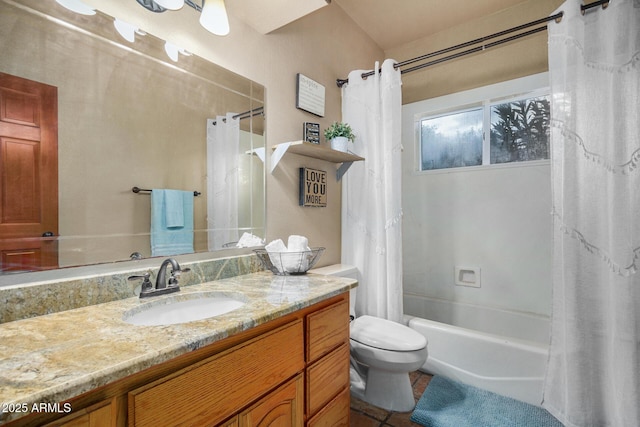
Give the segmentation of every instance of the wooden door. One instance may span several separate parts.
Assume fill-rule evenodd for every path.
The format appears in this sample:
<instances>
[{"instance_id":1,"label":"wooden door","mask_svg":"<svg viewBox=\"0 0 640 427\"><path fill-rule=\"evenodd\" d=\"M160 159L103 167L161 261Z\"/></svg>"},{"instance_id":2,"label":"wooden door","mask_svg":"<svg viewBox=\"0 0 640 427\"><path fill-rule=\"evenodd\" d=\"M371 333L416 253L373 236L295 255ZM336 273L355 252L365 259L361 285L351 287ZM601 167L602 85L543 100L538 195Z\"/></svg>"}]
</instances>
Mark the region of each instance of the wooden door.
<instances>
[{"instance_id":1,"label":"wooden door","mask_svg":"<svg viewBox=\"0 0 640 427\"><path fill-rule=\"evenodd\" d=\"M0 72L0 272L51 269L58 266L57 244L58 224L57 88Z\"/></svg>"}]
</instances>

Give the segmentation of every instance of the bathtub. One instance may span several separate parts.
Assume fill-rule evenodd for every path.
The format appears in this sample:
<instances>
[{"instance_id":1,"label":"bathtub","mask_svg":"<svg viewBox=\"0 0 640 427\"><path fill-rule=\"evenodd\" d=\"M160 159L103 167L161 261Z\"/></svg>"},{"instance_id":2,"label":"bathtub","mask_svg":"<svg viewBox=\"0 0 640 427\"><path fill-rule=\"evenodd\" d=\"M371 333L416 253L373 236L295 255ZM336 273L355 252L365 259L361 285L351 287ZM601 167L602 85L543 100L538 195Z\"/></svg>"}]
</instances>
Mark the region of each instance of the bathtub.
<instances>
[{"instance_id":1,"label":"bathtub","mask_svg":"<svg viewBox=\"0 0 640 427\"><path fill-rule=\"evenodd\" d=\"M436 375L441 375L480 388L535 405L540 406L542 398L543 382L548 352L548 343L528 338L539 338L548 337L548 319L541 316L530 316L522 314L520 321L531 320L534 326L529 326L525 335L528 339L524 339L461 327L409 315L405 315L405 321L408 326L425 336L428 342L428 358L421 370ZM481 323L486 329L492 309L486 309ZM499 317L509 315L517 317L518 313L505 313L500 310ZM473 307L479 311L483 311L481 307ZM519 323L514 321L511 325ZM510 335L516 335L515 331Z\"/></svg>"}]
</instances>

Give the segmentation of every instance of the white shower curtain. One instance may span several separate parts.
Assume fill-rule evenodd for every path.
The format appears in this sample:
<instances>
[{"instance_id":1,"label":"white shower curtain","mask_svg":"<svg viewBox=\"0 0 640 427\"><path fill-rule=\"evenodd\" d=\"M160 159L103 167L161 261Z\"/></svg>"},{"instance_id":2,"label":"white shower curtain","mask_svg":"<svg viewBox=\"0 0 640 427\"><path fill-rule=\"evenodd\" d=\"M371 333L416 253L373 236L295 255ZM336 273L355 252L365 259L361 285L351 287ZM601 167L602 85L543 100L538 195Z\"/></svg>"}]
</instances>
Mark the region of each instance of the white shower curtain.
<instances>
[{"instance_id":1,"label":"white shower curtain","mask_svg":"<svg viewBox=\"0 0 640 427\"><path fill-rule=\"evenodd\" d=\"M209 251L221 249L226 244L230 244L238 241L238 185L239 163L239 120L232 118L236 113L227 113L226 116L218 116L215 121L207 119L207 211L208 247Z\"/></svg>"},{"instance_id":2,"label":"white shower curtain","mask_svg":"<svg viewBox=\"0 0 640 427\"><path fill-rule=\"evenodd\" d=\"M552 120L551 127L554 239L552 337L542 405L567 426L640 426L640 257L640 0L612 0L607 9L594 9L581 16L579 0L570 0L561 7L565 14L560 24L549 23L549 62L552 104Z\"/></svg>"},{"instance_id":3,"label":"white shower curtain","mask_svg":"<svg viewBox=\"0 0 640 427\"><path fill-rule=\"evenodd\" d=\"M382 64L382 72L363 80L361 76L362 70L349 73L349 82L343 90L343 120L353 128L356 138L351 150L366 159L362 162L355 162L343 177L342 254L342 262L355 266L359 269L361 283L356 292L356 315L366 314L401 322L403 314L402 295L402 231L401 182L401 83L400 72L393 67L395 61L388 59ZM379 68L376 62L374 70Z\"/></svg>"}]
</instances>

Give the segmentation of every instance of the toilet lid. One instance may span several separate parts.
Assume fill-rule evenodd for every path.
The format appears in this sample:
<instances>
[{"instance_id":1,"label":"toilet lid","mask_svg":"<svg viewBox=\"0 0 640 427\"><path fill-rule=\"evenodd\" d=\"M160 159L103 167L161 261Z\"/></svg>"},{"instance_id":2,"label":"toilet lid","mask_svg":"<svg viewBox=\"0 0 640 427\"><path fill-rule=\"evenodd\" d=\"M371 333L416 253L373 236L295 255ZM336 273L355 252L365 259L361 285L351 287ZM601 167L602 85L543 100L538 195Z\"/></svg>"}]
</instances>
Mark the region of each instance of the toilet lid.
<instances>
[{"instance_id":1,"label":"toilet lid","mask_svg":"<svg viewBox=\"0 0 640 427\"><path fill-rule=\"evenodd\" d=\"M386 350L397 351L413 351L425 348L427 344L426 338L421 334L407 326L389 320L365 315L357 318L350 323L350 338L364 345Z\"/></svg>"}]
</instances>

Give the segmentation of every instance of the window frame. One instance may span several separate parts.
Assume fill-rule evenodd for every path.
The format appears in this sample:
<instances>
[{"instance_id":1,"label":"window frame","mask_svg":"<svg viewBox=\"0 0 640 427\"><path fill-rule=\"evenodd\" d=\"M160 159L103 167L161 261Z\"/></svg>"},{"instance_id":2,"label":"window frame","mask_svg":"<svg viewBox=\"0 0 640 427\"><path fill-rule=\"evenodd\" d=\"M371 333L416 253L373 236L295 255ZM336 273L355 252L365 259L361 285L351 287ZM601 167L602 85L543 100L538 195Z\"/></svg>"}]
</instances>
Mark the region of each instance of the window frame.
<instances>
[{"instance_id":1,"label":"window frame","mask_svg":"<svg viewBox=\"0 0 640 427\"><path fill-rule=\"evenodd\" d=\"M446 107L427 110L414 115L415 173L420 174L434 174L488 170L504 168L526 167L550 164L550 159L546 159L500 163L491 164L490 151L491 111L494 105L514 102L520 100L545 96L550 99L550 89L549 85L533 89L525 90L509 89L505 91L499 83L469 91L447 95L439 98L437 103L446 104ZM422 120L430 119L472 110L479 107L483 108L483 130L482 165L422 170L422 151L421 134ZM502 83L508 86L510 82Z\"/></svg>"}]
</instances>

